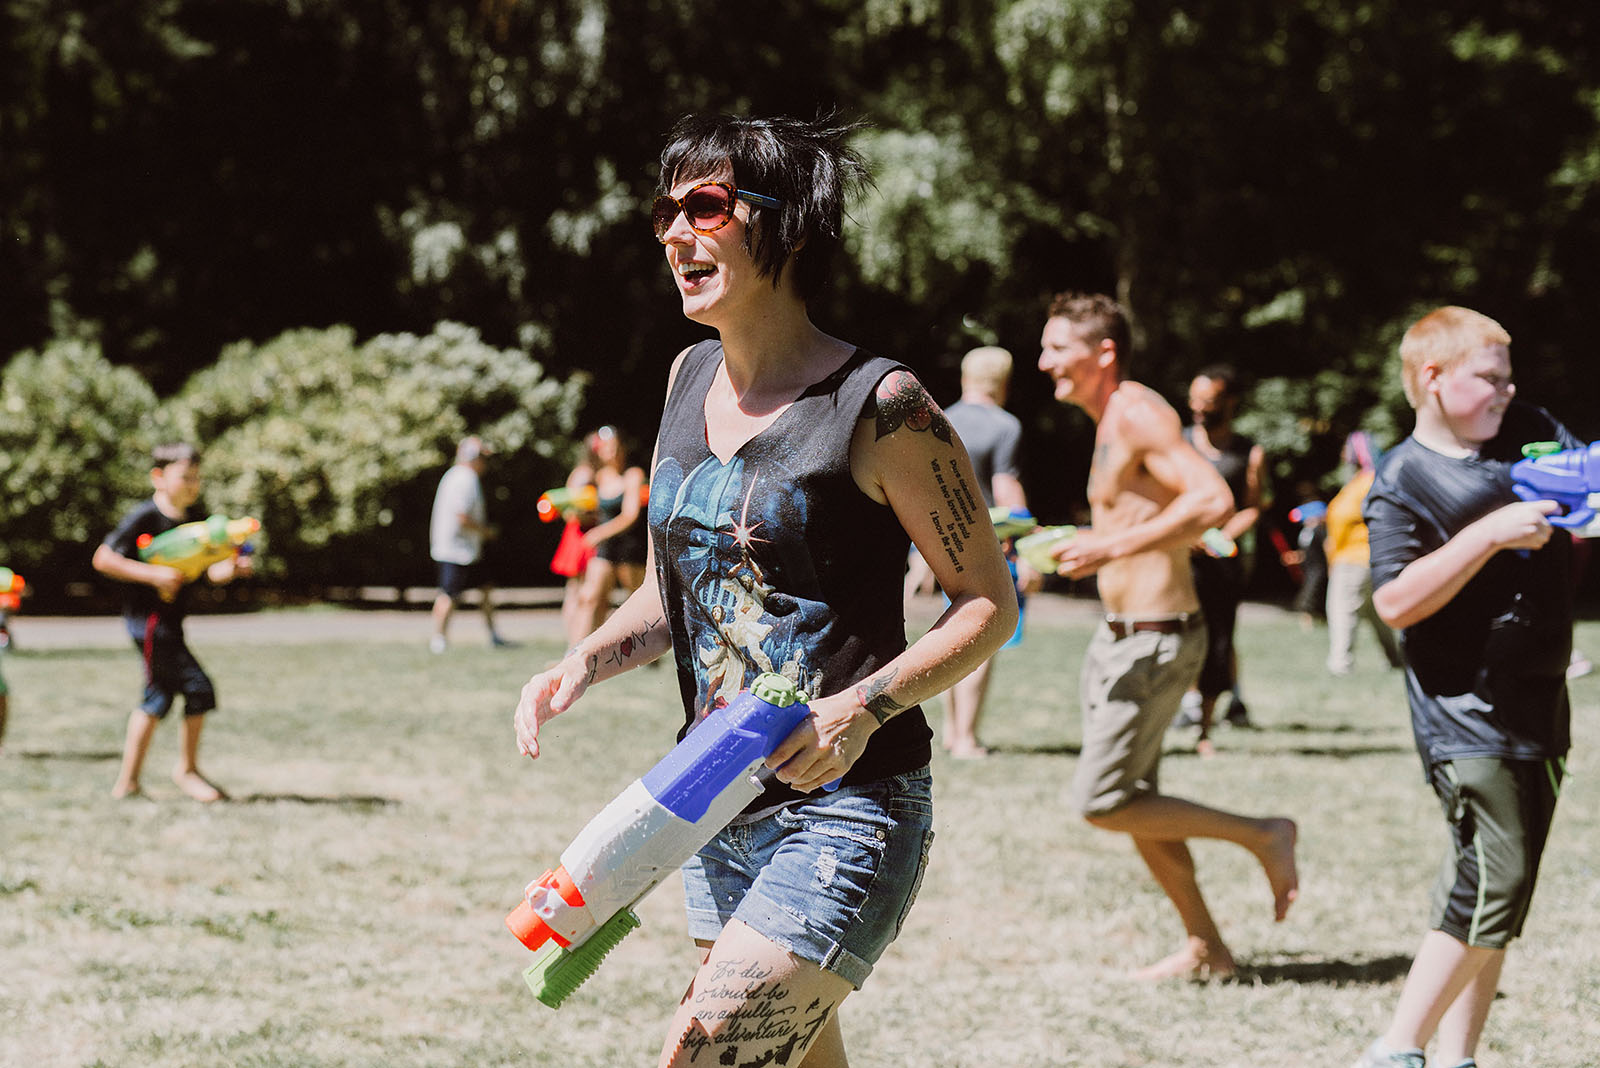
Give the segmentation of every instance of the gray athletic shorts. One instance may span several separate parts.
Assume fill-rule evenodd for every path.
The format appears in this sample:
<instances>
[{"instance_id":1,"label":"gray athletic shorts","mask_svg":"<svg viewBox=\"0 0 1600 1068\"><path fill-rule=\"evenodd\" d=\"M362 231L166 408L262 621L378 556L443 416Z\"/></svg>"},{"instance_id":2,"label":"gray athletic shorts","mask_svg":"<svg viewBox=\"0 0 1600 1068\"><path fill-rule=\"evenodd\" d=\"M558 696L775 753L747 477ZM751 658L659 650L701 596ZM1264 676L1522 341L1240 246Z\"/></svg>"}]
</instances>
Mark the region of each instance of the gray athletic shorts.
<instances>
[{"instance_id":1,"label":"gray athletic shorts","mask_svg":"<svg viewBox=\"0 0 1600 1068\"><path fill-rule=\"evenodd\" d=\"M1208 634L1198 612L1189 616L1178 633L1131 630L1120 638L1103 622L1089 647L1080 679L1080 702L1082 718L1082 748L1069 794L1074 808L1085 816L1109 814L1138 797L1157 792L1157 774L1165 734L1177 712L1183 694L1194 684L1206 653Z\"/></svg>"}]
</instances>

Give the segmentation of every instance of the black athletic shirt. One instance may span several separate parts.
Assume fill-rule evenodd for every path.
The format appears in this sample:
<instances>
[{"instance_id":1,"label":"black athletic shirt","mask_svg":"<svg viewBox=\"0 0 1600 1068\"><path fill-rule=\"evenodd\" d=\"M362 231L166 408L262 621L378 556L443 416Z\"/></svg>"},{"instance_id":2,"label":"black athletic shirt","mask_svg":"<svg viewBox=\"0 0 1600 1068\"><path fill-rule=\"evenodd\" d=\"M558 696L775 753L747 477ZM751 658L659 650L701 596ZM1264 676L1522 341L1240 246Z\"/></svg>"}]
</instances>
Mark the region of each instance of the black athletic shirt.
<instances>
[{"instance_id":1,"label":"black athletic shirt","mask_svg":"<svg viewBox=\"0 0 1600 1068\"><path fill-rule=\"evenodd\" d=\"M864 496L850 474L850 440L879 380L902 365L857 351L841 369L807 389L777 420L723 463L709 450L703 403L723 357L720 342L708 340L686 354L665 405L651 484L649 526L685 711L683 734L704 715L728 702L765 670L785 674L813 699L843 691L897 656L906 648L901 581L910 540L891 509ZM931 759L931 732L918 705L896 715L872 734L862 755L844 777L848 785L918 770ZM746 811L760 811L804 796L775 781Z\"/></svg>"},{"instance_id":2,"label":"black athletic shirt","mask_svg":"<svg viewBox=\"0 0 1600 1068\"><path fill-rule=\"evenodd\" d=\"M153 499L147 499L132 510L104 540L104 544L122 556L135 560L139 559L137 540L143 534L159 535L184 523L204 519L207 513L199 503L192 505L183 518L173 519L161 512ZM187 613L192 584L185 584L172 603L162 601L154 587L141 583L124 583L123 618L142 628L149 617L155 615L162 624L179 625Z\"/></svg>"},{"instance_id":3,"label":"black athletic shirt","mask_svg":"<svg viewBox=\"0 0 1600 1068\"><path fill-rule=\"evenodd\" d=\"M1219 455L1215 458L1203 453L1223 478L1231 491L1235 510L1244 508L1248 494L1248 475L1250 455L1256 444L1253 438L1236 432L1231 436L1227 447L1218 449ZM1197 433L1195 427L1191 424L1182 428L1182 437L1191 445L1195 445Z\"/></svg>"},{"instance_id":4,"label":"black athletic shirt","mask_svg":"<svg viewBox=\"0 0 1600 1068\"><path fill-rule=\"evenodd\" d=\"M1426 768L1447 760L1480 757L1539 760L1561 757L1568 749L1570 712L1565 677L1572 645L1573 598L1570 537L1558 528L1544 548L1534 552L1499 551L1441 610L1403 631L1408 696L1416 742ZM1363 510L1370 537L1373 587L1379 589L1413 561L1434 551L1469 524L1516 499L1508 472L1526 443L1550 440L1569 448L1583 444L1544 410L1513 402L1497 436L1471 458L1451 458L1408 438L1383 458Z\"/></svg>"}]
</instances>

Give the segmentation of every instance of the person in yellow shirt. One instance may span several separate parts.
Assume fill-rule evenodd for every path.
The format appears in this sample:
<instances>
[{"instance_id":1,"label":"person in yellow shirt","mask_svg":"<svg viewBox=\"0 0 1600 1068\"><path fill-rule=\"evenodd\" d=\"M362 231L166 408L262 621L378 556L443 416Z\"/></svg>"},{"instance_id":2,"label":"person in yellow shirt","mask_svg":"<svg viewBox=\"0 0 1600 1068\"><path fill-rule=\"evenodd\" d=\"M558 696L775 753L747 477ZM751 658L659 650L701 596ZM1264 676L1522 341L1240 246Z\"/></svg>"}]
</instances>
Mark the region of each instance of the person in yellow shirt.
<instances>
[{"instance_id":1,"label":"person in yellow shirt","mask_svg":"<svg viewBox=\"0 0 1600 1068\"><path fill-rule=\"evenodd\" d=\"M1358 470L1327 506L1325 547L1328 563L1326 610L1329 638L1327 669L1334 676L1347 676L1352 668L1355 633L1361 620L1369 622L1391 667L1404 666L1393 631L1379 618L1373 605L1367 530L1362 517L1362 504L1374 480L1376 453L1366 432L1357 431L1348 436L1342 458Z\"/></svg>"}]
</instances>

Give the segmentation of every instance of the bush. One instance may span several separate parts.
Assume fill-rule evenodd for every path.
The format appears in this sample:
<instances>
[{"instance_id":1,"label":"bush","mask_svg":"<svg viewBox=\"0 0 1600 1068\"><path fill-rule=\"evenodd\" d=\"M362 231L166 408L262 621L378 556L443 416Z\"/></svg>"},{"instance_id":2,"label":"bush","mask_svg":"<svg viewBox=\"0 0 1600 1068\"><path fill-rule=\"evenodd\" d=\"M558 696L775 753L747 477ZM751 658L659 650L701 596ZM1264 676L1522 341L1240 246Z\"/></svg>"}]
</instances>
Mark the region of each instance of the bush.
<instances>
[{"instance_id":1,"label":"bush","mask_svg":"<svg viewBox=\"0 0 1600 1068\"><path fill-rule=\"evenodd\" d=\"M563 479L584 385L582 377L552 381L527 351L495 349L468 326L441 322L429 336L380 335L359 346L350 327L290 331L259 346L244 342L226 348L216 364L193 377L162 411L162 422L173 434L194 441L204 451L205 501L212 511L256 515L264 525L258 572L302 588L329 584L406 584L428 581L427 528L436 480L452 461L456 441L470 433L481 434L499 453L486 484L493 494L490 519L510 531L498 558L523 558L537 489Z\"/></svg>"},{"instance_id":2,"label":"bush","mask_svg":"<svg viewBox=\"0 0 1600 1068\"><path fill-rule=\"evenodd\" d=\"M149 454L157 399L152 389L135 371L110 365L94 342L61 339L38 352L25 351L12 358L0 378L0 565L14 567L40 591L52 591L67 581L89 578L92 550L133 502L149 493Z\"/></svg>"}]
</instances>

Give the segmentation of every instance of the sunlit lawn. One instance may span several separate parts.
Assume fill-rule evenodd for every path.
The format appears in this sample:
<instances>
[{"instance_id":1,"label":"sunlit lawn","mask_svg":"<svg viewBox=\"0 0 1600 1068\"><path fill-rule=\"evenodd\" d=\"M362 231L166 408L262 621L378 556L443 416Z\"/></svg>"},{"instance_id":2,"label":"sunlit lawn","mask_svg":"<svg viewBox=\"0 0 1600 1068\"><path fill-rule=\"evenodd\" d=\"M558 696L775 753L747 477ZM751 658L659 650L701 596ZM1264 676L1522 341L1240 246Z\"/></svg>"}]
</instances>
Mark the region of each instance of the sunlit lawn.
<instances>
[{"instance_id":1,"label":"sunlit lawn","mask_svg":"<svg viewBox=\"0 0 1600 1068\"><path fill-rule=\"evenodd\" d=\"M501 926L502 916L596 810L665 751L677 720L675 686L667 670L642 671L595 689L577 714L552 724L537 765L517 756L508 721L528 670L558 652L553 641L498 653L466 644L435 658L418 642L196 647L217 680L224 705L207 730L204 766L236 799L210 808L182 801L169 781L176 725L160 730L145 779L152 801L116 803L107 796L138 671L133 650L27 651L25 617L16 624L23 650L4 661L14 704L0 772L0 1065L638 1065L652 1062L670 1009L692 969L675 879L642 904L644 923L559 1013L537 1004L519 979L528 955ZM1071 819L1061 801L1079 740L1075 681L1088 624L1032 621L1025 646L1002 655L983 734L997 755L980 763L936 762L937 834L932 866L902 937L842 1015L855 1066L1345 1065L1387 1016L1422 928L1443 832L1411 745L1399 680L1366 644L1353 679L1323 676L1324 632L1303 633L1289 616L1258 609L1241 626L1247 695L1261 730L1222 732L1220 757L1202 762L1173 734L1163 786L1225 808L1291 814L1301 823L1303 895L1286 924L1273 925L1265 882L1245 853L1217 842L1195 844L1204 887L1245 972L1240 983L1140 985L1124 974L1174 947L1177 923L1125 841ZM1576 748L1526 938L1514 950L1482 1053L1485 1066L1600 1064L1600 824L1592 781L1600 681L1574 684ZM1600 625L1583 625L1579 643L1600 653Z\"/></svg>"}]
</instances>

